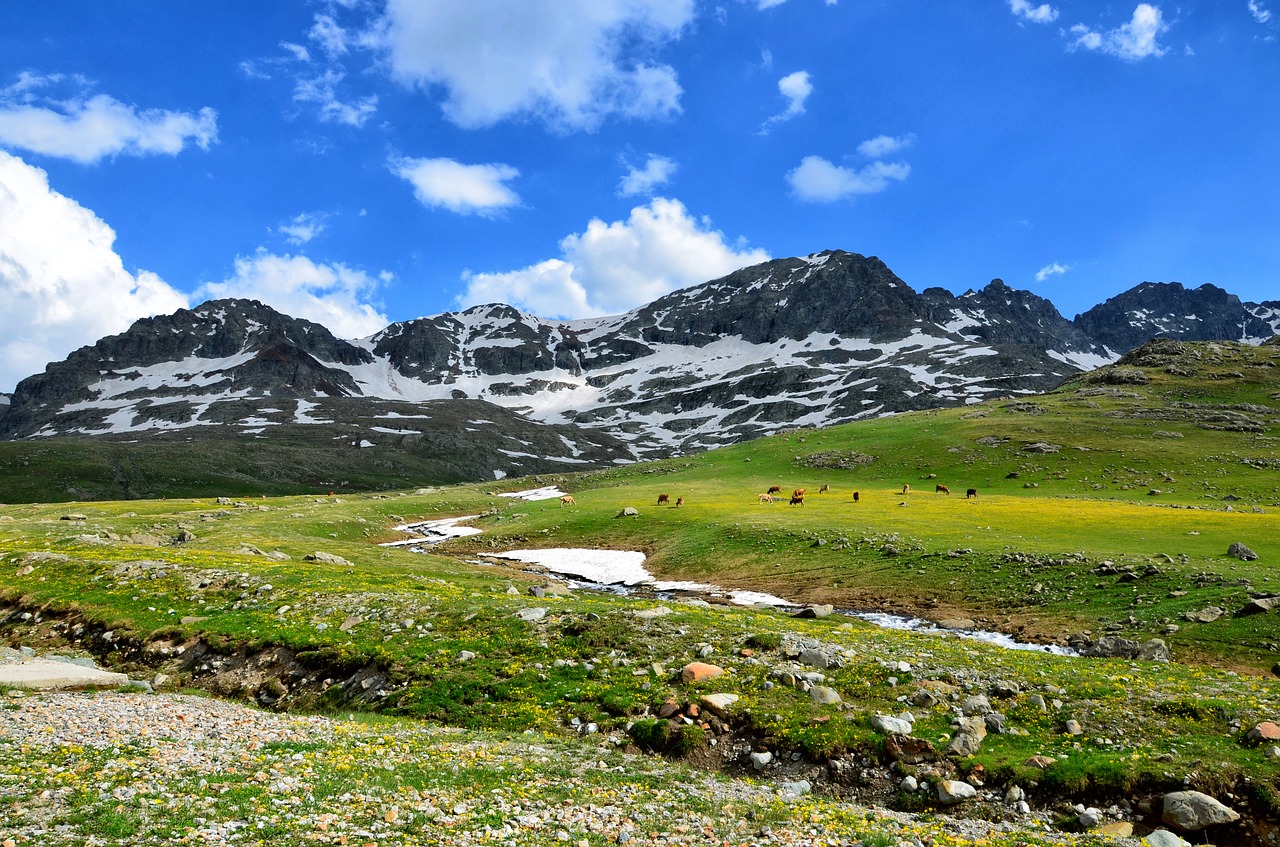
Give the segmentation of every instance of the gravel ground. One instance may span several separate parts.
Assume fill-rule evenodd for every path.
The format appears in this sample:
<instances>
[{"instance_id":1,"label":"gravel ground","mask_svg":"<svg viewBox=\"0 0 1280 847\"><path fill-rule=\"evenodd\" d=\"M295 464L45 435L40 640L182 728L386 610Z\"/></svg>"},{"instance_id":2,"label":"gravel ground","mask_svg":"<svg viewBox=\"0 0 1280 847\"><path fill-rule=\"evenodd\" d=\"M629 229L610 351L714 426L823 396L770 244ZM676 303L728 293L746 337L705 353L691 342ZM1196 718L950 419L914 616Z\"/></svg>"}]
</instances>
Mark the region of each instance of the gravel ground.
<instances>
[{"instance_id":1,"label":"gravel ground","mask_svg":"<svg viewBox=\"0 0 1280 847\"><path fill-rule=\"evenodd\" d=\"M191 696L105 692L16 694L0 697L0 845L280 844L285 838L310 844L377 845L595 845L625 843L640 845L994 845L1078 843L1070 836L1051 835L1030 821L1019 831L1007 824L873 811L821 798L784 793L774 785L721 778L649 757L623 754L606 740L585 742L534 735L498 736L381 719L340 720L263 713L226 701Z\"/></svg>"}]
</instances>

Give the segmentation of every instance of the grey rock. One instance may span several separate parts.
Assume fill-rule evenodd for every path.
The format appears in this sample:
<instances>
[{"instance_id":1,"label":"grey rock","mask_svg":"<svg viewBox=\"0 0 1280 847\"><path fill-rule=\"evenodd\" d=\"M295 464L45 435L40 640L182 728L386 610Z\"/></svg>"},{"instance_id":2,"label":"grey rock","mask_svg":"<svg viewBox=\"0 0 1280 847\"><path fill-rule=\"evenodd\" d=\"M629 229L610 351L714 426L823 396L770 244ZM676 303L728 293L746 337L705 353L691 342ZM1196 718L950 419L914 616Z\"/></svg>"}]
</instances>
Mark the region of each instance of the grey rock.
<instances>
[{"instance_id":1,"label":"grey rock","mask_svg":"<svg viewBox=\"0 0 1280 847\"><path fill-rule=\"evenodd\" d=\"M830 616L834 613L834 606L830 604L819 604L806 606L795 613L793 617L802 618L822 618Z\"/></svg>"},{"instance_id":2,"label":"grey rock","mask_svg":"<svg viewBox=\"0 0 1280 847\"><path fill-rule=\"evenodd\" d=\"M526 607L516 612L516 617L528 622L532 622L541 620L547 616L549 610L545 607Z\"/></svg>"},{"instance_id":3,"label":"grey rock","mask_svg":"<svg viewBox=\"0 0 1280 847\"><path fill-rule=\"evenodd\" d=\"M811 793L812 789L811 783L807 780L797 780L778 783L778 788L779 792L786 795L799 796Z\"/></svg>"},{"instance_id":4,"label":"grey rock","mask_svg":"<svg viewBox=\"0 0 1280 847\"><path fill-rule=\"evenodd\" d=\"M633 507L625 507L615 515L616 518L629 517L638 517L641 513Z\"/></svg>"},{"instance_id":5,"label":"grey rock","mask_svg":"<svg viewBox=\"0 0 1280 847\"><path fill-rule=\"evenodd\" d=\"M1221 607L1211 606L1199 610L1183 613L1183 618L1189 621L1203 623L1211 623L1217 620L1227 613Z\"/></svg>"},{"instance_id":6,"label":"grey rock","mask_svg":"<svg viewBox=\"0 0 1280 847\"><path fill-rule=\"evenodd\" d=\"M1102 812L1095 808L1090 807L1080 812L1077 818L1077 822L1083 829L1087 830L1096 828L1102 821Z\"/></svg>"},{"instance_id":7,"label":"grey rock","mask_svg":"<svg viewBox=\"0 0 1280 847\"><path fill-rule=\"evenodd\" d=\"M839 694L835 689L825 686L813 686L809 692L811 698L815 703L823 705L836 705L841 704L842 700Z\"/></svg>"},{"instance_id":8,"label":"grey rock","mask_svg":"<svg viewBox=\"0 0 1280 847\"><path fill-rule=\"evenodd\" d=\"M352 562L340 556L322 551L316 551L303 557L304 561L321 563L339 566L353 566Z\"/></svg>"},{"instance_id":9,"label":"grey rock","mask_svg":"<svg viewBox=\"0 0 1280 847\"><path fill-rule=\"evenodd\" d=\"M966 697L961 704L961 711L966 715L984 715L993 711L989 701L985 695L977 694Z\"/></svg>"},{"instance_id":10,"label":"grey rock","mask_svg":"<svg viewBox=\"0 0 1280 847\"><path fill-rule=\"evenodd\" d=\"M1065 722L1064 729L1065 732L1070 735L1081 735L1084 731L1082 725L1076 719L1070 719Z\"/></svg>"},{"instance_id":11,"label":"grey rock","mask_svg":"<svg viewBox=\"0 0 1280 847\"><path fill-rule=\"evenodd\" d=\"M753 752L749 754L749 758L752 768L757 771L763 770L766 766L772 762L774 757L772 753L767 750L762 752Z\"/></svg>"},{"instance_id":12,"label":"grey rock","mask_svg":"<svg viewBox=\"0 0 1280 847\"><path fill-rule=\"evenodd\" d=\"M798 658L801 663L809 666L821 669L826 669L832 666L832 662L830 656L821 650L810 648L803 649Z\"/></svg>"},{"instance_id":13,"label":"grey rock","mask_svg":"<svg viewBox=\"0 0 1280 847\"><path fill-rule=\"evenodd\" d=\"M1143 840L1145 843L1146 847L1194 847L1191 843L1183 839L1179 836L1167 830L1161 829L1157 829L1146 835Z\"/></svg>"},{"instance_id":14,"label":"grey rock","mask_svg":"<svg viewBox=\"0 0 1280 847\"><path fill-rule=\"evenodd\" d=\"M1228 548L1227 555L1234 557L1243 561L1255 561L1259 559L1259 556L1247 546L1240 542L1234 542Z\"/></svg>"},{"instance_id":15,"label":"grey rock","mask_svg":"<svg viewBox=\"0 0 1280 847\"><path fill-rule=\"evenodd\" d=\"M910 735L913 729L913 725L909 722L900 718L878 714L873 717L871 721L873 728L886 734Z\"/></svg>"},{"instance_id":16,"label":"grey rock","mask_svg":"<svg viewBox=\"0 0 1280 847\"><path fill-rule=\"evenodd\" d=\"M937 783L936 790L938 802L944 806L957 805L965 801L976 797L977 791L975 787L964 781L952 780L943 780Z\"/></svg>"},{"instance_id":17,"label":"grey rock","mask_svg":"<svg viewBox=\"0 0 1280 847\"><path fill-rule=\"evenodd\" d=\"M730 709L740 699L739 695L731 693L715 693L702 696L699 700L700 705L706 710L723 720L728 719Z\"/></svg>"},{"instance_id":18,"label":"grey rock","mask_svg":"<svg viewBox=\"0 0 1280 847\"><path fill-rule=\"evenodd\" d=\"M1146 661L1171 662L1171 651L1167 643L1161 639L1151 639L1141 644L1136 658Z\"/></svg>"},{"instance_id":19,"label":"grey rock","mask_svg":"<svg viewBox=\"0 0 1280 847\"><path fill-rule=\"evenodd\" d=\"M465 663L475 659L477 654L471 651L465 650L460 651L457 658L459 662Z\"/></svg>"},{"instance_id":20,"label":"grey rock","mask_svg":"<svg viewBox=\"0 0 1280 847\"><path fill-rule=\"evenodd\" d=\"M1197 791L1189 790L1164 794L1161 818L1162 822L1183 831L1196 831L1209 826L1235 822L1241 818L1239 814L1212 797Z\"/></svg>"},{"instance_id":21,"label":"grey rock","mask_svg":"<svg viewBox=\"0 0 1280 847\"><path fill-rule=\"evenodd\" d=\"M914 776L908 775L901 780L899 784L899 788L904 791L911 792L915 792L920 788L917 780Z\"/></svg>"}]
</instances>

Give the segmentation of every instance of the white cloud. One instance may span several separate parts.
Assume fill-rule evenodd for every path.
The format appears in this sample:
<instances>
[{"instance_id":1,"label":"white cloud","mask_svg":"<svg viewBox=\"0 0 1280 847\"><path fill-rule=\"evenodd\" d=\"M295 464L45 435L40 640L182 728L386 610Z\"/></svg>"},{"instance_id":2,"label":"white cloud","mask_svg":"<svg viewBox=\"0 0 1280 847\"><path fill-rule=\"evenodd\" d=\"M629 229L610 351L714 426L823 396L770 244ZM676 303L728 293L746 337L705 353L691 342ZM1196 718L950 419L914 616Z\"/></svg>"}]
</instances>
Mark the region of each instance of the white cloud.
<instances>
[{"instance_id":1,"label":"white cloud","mask_svg":"<svg viewBox=\"0 0 1280 847\"><path fill-rule=\"evenodd\" d=\"M0 145L87 164L92 164L114 155L176 155L191 143L204 150L217 141L217 113L208 106L194 113L154 109L141 110L102 93L85 99L83 92L63 101L37 95L41 89L65 81L61 75L41 76L26 73L19 76L18 82L0 92ZM84 79L76 78L71 82L80 90L89 85Z\"/></svg>"},{"instance_id":2,"label":"white cloud","mask_svg":"<svg viewBox=\"0 0 1280 847\"><path fill-rule=\"evenodd\" d=\"M867 140L858 145L857 152L864 157L878 159L897 153L914 143L916 137L913 132L897 137L882 135Z\"/></svg>"},{"instance_id":3,"label":"white cloud","mask_svg":"<svg viewBox=\"0 0 1280 847\"><path fill-rule=\"evenodd\" d=\"M1264 5L1256 0L1248 0L1247 8L1257 23L1262 24L1266 24L1271 21L1273 14L1270 10L1266 9Z\"/></svg>"},{"instance_id":4,"label":"white cloud","mask_svg":"<svg viewBox=\"0 0 1280 847\"><path fill-rule=\"evenodd\" d=\"M784 4L788 0L756 0L758 10L763 10L775 7ZM838 4L838 0L825 0L825 5L833 6Z\"/></svg>"},{"instance_id":5,"label":"white cloud","mask_svg":"<svg viewBox=\"0 0 1280 847\"><path fill-rule=\"evenodd\" d=\"M630 166L627 173L619 184L617 193L621 196L651 195L656 187L667 184L678 168L677 162L669 158L650 154L643 169Z\"/></svg>"},{"instance_id":6,"label":"white cloud","mask_svg":"<svg viewBox=\"0 0 1280 847\"><path fill-rule=\"evenodd\" d=\"M677 289L719 277L745 266L768 260L766 251L727 244L722 233L711 228L709 220L693 218L678 200L656 197L649 205L633 208L627 220L608 223L594 218L583 233L569 235L558 244L563 256L512 272L465 274L466 290L457 300L463 306L502 301L546 317L578 318L623 312Z\"/></svg>"},{"instance_id":7,"label":"white cloud","mask_svg":"<svg viewBox=\"0 0 1280 847\"><path fill-rule=\"evenodd\" d=\"M330 68L317 77L307 78L301 77L295 80L294 97L295 102L313 104L319 106L319 114L322 121L339 123L360 128L376 112L378 99L376 95L370 95L351 102L343 102L338 95L338 87L346 75L341 71Z\"/></svg>"},{"instance_id":8,"label":"white cloud","mask_svg":"<svg viewBox=\"0 0 1280 847\"><path fill-rule=\"evenodd\" d=\"M1043 282L1051 276L1066 274L1071 268L1069 266L1054 262L1053 264L1043 267L1036 273L1035 278L1037 282Z\"/></svg>"},{"instance_id":9,"label":"white cloud","mask_svg":"<svg viewBox=\"0 0 1280 847\"><path fill-rule=\"evenodd\" d=\"M304 256L276 255L261 250L251 258L236 258L233 276L221 282L203 284L194 295L199 299L246 298L258 300L286 314L320 323L340 338L357 338L371 335L391 322L371 301L379 286L391 278L385 273L377 277L341 264L316 263Z\"/></svg>"},{"instance_id":10,"label":"white cloud","mask_svg":"<svg viewBox=\"0 0 1280 847\"><path fill-rule=\"evenodd\" d=\"M806 100L812 94L813 86L810 80L810 74L806 71L797 71L781 78L778 82L778 90L788 101L787 107L783 112L768 119L762 128L762 132L766 132L774 125L785 121L804 113Z\"/></svg>"},{"instance_id":11,"label":"white cloud","mask_svg":"<svg viewBox=\"0 0 1280 847\"><path fill-rule=\"evenodd\" d=\"M322 234L327 226L327 216L320 213L303 213L296 216L289 221L277 227L277 232L283 235L289 243L302 246Z\"/></svg>"},{"instance_id":12,"label":"white cloud","mask_svg":"<svg viewBox=\"0 0 1280 847\"><path fill-rule=\"evenodd\" d=\"M1160 9L1150 4L1140 3L1135 9L1130 21L1112 30L1104 32L1096 31L1083 24L1078 24L1069 29L1076 39L1067 46L1069 50L1082 49L1097 51L1129 61L1138 61L1145 58L1163 56L1167 51L1158 44L1158 38L1170 28L1164 23Z\"/></svg>"},{"instance_id":13,"label":"white cloud","mask_svg":"<svg viewBox=\"0 0 1280 847\"><path fill-rule=\"evenodd\" d=\"M1055 21L1059 16L1059 12L1047 3L1036 6L1032 6L1028 0L1009 0L1012 13L1022 20L1034 23L1046 24Z\"/></svg>"},{"instance_id":14,"label":"white cloud","mask_svg":"<svg viewBox=\"0 0 1280 847\"><path fill-rule=\"evenodd\" d=\"M803 159L800 165L788 174L787 178L796 197L802 200L816 202L831 202L856 196L877 193L885 190L891 182L905 180L911 171L909 165L903 162L891 163L876 161L858 169L836 165L819 156L808 156Z\"/></svg>"},{"instance_id":15,"label":"white cloud","mask_svg":"<svg viewBox=\"0 0 1280 847\"><path fill-rule=\"evenodd\" d=\"M187 307L187 298L149 271L128 272L113 248L115 232L91 211L50 188L46 172L0 151L0 301L4 306L4 318L0 323L0 390L10 390L20 379L42 371L46 365L102 337L124 331L134 320Z\"/></svg>"},{"instance_id":16,"label":"white cloud","mask_svg":"<svg viewBox=\"0 0 1280 847\"><path fill-rule=\"evenodd\" d=\"M563 129L592 129L607 117L662 118L679 112L681 91L673 68L646 60L654 49L678 37L693 18L693 0L489 0L387 0L385 17L376 25L392 76L405 85L444 90L443 110L449 119L463 128L486 127L512 116L531 115Z\"/></svg>"},{"instance_id":17,"label":"white cloud","mask_svg":"<svg viewBox=\"0 0 1280 847\"><path fill-rule=\"evenodd\" d=\"M393 173L413 184L415 195L420 202L431 208L442 207L460 214L492 215L502 210L520 204L520 197L505 184L519 175L518 170L508 165L498 163L469 165L445 158L416 159L402 158L390 162Z\"/></svg>"},{"instance_id":18,"label":"white cloud","mask_svg":"<svg viewBox=\"0 0 1280 847\"><path fill-rule=\"evenodd\" d=\"M334 60L348 52L348 35L345 29L338 24L332 16L324 14L316 14L312 28L308 33L309 39L319 45L322 51L330 60Z\"/></svg>"}]
</instances>

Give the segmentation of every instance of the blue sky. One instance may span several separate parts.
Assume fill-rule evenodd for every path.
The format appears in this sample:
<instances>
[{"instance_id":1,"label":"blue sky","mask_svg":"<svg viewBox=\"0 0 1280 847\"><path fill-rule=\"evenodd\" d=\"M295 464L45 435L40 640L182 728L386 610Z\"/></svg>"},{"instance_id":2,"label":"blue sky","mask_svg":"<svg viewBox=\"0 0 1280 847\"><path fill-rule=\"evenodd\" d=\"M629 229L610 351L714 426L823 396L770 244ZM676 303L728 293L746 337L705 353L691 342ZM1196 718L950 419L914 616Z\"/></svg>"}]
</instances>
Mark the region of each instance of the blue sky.
<instances>
[{"instance_id":1,"label":"blue sky","mask_svg":"<svg viewBox=\"0 0 1280 847\"><path fill-rule=\"evenodd\" d=\"M361 0L90 3L46 0L0 5L0 355L0 389L135 319L223 296L250 296L354 338L404 319L500 300L550 318L610 314L758 261L837 248L878 256L914 288L941 286L958 293L996 278L1051 298L1068 317L1145 280L1214 283L1252 301L1280 298L1280 0L1170 4L988 0L959 4L897 0Z\"/></svg>"}]
</instances>

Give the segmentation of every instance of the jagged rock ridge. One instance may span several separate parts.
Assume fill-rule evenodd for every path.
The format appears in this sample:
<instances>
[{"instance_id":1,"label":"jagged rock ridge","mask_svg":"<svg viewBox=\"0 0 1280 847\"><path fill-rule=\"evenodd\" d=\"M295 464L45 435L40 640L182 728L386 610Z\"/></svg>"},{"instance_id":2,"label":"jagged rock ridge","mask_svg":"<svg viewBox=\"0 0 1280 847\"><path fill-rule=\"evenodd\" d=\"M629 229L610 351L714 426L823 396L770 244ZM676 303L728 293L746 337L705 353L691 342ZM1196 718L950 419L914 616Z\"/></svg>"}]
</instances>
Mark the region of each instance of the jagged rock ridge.
<instances>
[{"instance_id":1,"label":"jagged rock ridge","mask_svg":"<svg viewBox=\"0 0 1280 847\"><path fill-rule=\"evenodd\" d=\"M1130 346L1126 340L1151 328L1201 340L1269 337L1280 327L1280 303L1245 304L1216 288L1147 283L1068 322L1049 301L998 281L956 297L936 287L918 294L877 259L835 250L800 258L774 260L671 294L619 317L550 322L504 305L489 305L391 325L367 340L341 341L319 325L285 316L255 301L223 300L136 323L129 331L80 350L18 385L9 413L0 417L0 435L9 438L222 426L264 437L274 427L334 423L343 398L359 399L396 423L378 436L412 437L411 421L423 403L466 399L499 406L529 423L561 426L567 462L618 461L613 438L622 439L629 457L654 457L753 438L789 425L822 425L913 409L947 406L1052 388L1070 375L1113 361Z\"/></svg>"}]
</instances>

